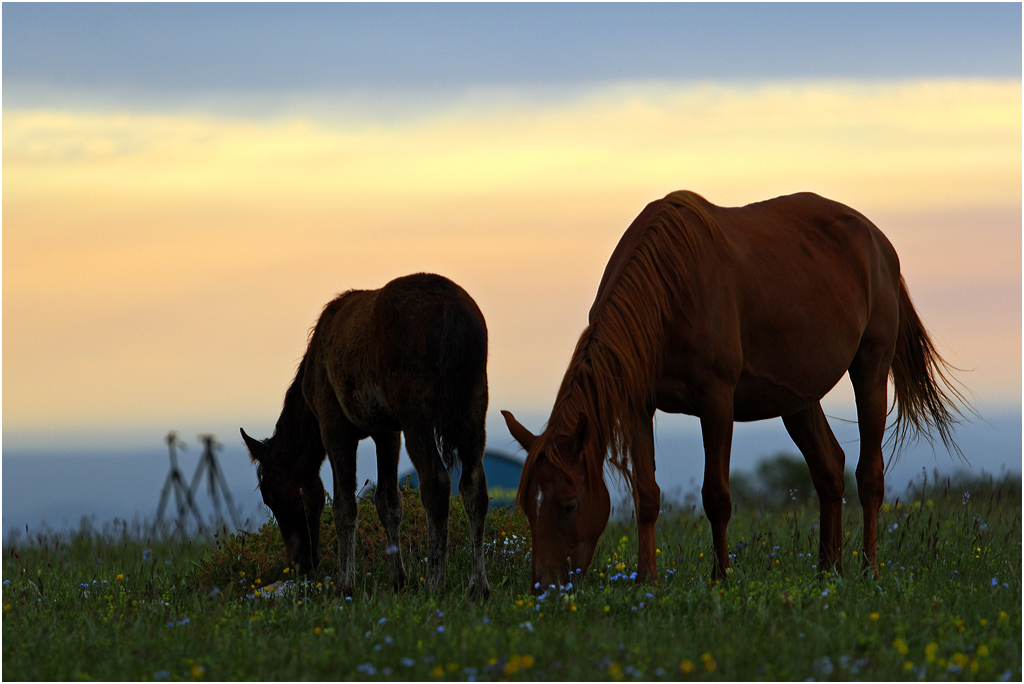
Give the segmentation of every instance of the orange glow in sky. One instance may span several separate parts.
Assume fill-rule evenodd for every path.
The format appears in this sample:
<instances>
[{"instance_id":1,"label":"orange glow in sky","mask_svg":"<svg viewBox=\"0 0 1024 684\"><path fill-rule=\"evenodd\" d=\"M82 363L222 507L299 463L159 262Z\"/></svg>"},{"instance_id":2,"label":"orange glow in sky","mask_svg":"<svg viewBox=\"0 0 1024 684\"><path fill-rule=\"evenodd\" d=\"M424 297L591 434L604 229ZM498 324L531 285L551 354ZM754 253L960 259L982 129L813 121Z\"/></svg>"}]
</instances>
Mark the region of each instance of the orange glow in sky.
<instances>
[{"instance_id":1,"label":"orange glow in sky","mask_svg":"<svg viewBox=\"0 0 1024 684\"><path fill-rule=\"evenodd\" d=\"M752 85L633 83L595 86L562 98L541 98L513 89L459 98L448 105L383 121L352 107L342 120L334 107L266 118L103 110L3 109L3 432L65 428L167 427L187 420L272 424L318 311L336 292L376 287L406 272L434 271L451 277L474 296L489 320L491 408L547 410L585 318L605 264L622 231L648 201L685 187L721 205L743 204L806 189L849 204L876 222L895 244L919 310L952 363L972 371L963 377L981 407L1021 402L1021 84L1019 80L936 79L900 81L791 81Z\"/></svg>"}]
</instances>

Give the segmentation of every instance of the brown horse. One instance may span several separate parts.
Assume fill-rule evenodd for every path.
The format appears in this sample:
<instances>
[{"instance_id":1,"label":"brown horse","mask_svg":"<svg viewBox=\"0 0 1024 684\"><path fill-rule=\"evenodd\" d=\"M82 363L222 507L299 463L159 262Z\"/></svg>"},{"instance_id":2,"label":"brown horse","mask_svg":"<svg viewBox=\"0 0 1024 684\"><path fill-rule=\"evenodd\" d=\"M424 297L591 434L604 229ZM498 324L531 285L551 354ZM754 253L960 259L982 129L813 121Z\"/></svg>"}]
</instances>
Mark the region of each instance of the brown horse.
<instances>
[{"instance_id":1,"label":"brown horse","mask_svg":"<svg viewBox=\"0 0 1024 684\"><path fill-rule=\"evenodd\" d=\"M463 466L459 488L469 518L473 592L486 596L490 593L483 561L483 525L489 503L482 456L485 444L487 332L484 318L473 299L461 287L438 275L418 274L395 279L379 290L346 292L327 305L312 332L306 352L286 397L273 436L260 442L241 432L255 463L263 500L276 516L290 561L306 572L318 566L319 523L325 497L319 474L325 455L330 458L334 479L333 513L338 542L339 572L337 590L351 596L355 577L356 485L356 456L358 441L370 436L376 444L378 480L373 500L386 534L393 587L400 590L407 582L399 535L402 507L397 475L401 432L420 481L420 492L428 522L427 590L437 594L444 590L451 483L448 472L457 457Z\"/></svg>"},{"instance_id":2,"label":"brown horse","mask_svg":"<svg viewBox=\"0 0 1024 684\"><path fill-rule=\"evenodd\" d=\"M606 456L632 487L638 526L638 581L656 578L654 528L660 506L660 490L655 479L653 416L656 409L700 418L705 455L702 503L712 528L716 577L722 578L729 566L726 527L731 515L729 464L733 423L780 417L807 462L820 502L819 569L841 568L844 453L829 427L819 401L848 371L855 393L861 444L856 476L864 515L863 560L866 571L876 573L876 519L884 493L883 439L887 414L887 377L892 376L897 408L895 441L934 429L949 448L962 397L947 378L949 368L936 352L910 301L893 246L873 224L853 209L812 194L796 194L738 208L720 208L689 192L677 192L648 205L631 224L613 252L543 433L536 437L504 411L510 433L528 452L517 497L529 520L533 538L533 581L536 589L567 582L571 571L585 574L609 516L609 494L602 475Z\"/></svg>"}]
</instances>

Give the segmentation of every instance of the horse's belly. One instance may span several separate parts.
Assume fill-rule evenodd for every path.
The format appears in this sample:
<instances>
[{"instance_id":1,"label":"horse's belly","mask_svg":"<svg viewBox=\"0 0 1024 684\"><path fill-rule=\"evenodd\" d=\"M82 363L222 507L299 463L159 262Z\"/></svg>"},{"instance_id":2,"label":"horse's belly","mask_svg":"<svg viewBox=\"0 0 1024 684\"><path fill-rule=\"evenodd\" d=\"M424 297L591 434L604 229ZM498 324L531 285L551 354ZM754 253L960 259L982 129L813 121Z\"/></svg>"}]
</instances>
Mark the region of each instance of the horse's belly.
<instances>
[{"instance_id":1,"label":"horse's belly","mask_svg":"<svg viewBox=\"0 0 1024 684\"><path fill-rule=\"evenodd\" d=\"M389 405L380 386L375 384L371 384L350 393L344 397L339 397L339 401L348 420L358 428L369 433L392 431L399 431L401 427L393 411Z\"/></svg>"},{"instance_id":2,"label":"horse's belly","mask_svg":"<svg viewBox=\"0 0 1024 684\"><path fill-rule=\"evenodd\" d=\"M734 392L734 420L744 422L760 420L789 415L816 403L835 386L842 377L844 371L812 379L804 378L798 383L791 383L783 379L742 373Z\"/></svg>"}]
</instances>

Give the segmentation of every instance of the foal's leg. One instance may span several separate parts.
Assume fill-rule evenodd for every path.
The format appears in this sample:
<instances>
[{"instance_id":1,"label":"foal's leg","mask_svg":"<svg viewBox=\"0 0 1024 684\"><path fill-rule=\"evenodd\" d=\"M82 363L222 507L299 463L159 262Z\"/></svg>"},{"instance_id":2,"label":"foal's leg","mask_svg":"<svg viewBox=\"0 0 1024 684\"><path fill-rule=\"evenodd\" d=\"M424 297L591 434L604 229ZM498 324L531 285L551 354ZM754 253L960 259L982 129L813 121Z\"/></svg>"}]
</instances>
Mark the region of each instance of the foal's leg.
<instances>
[{"instance_id":1,"label":"foal's leg","mask_svg":"<svg viewBox=\"0 0 1024 684\"><path fill-rule=\"evenodd\" d=\"M824 572L833 568L842 573L842 509L845 483L844 478L845 455L829 426L819 402L796 413L783 418L784 425L807 462L813 483L819 499L820 511L819 571Z\"/></svg>"},{"instance_id":2,"label":"foal's leg","mask_svg":"<svg viewBox=\"0 0 1024 684\"><path fill-rule=\"evenodd\" d=\"M887 412L887 379L891 356L870 353L862 348L848 371L854 388L860 437L860 455L856 473L859 495L864 517L864 531L862 565L866 574L878 577L877 554L877 536L878 514L884 495L884 463L882 449Z\"/></svg>"},{"instance_id":3,"label":"foal's leg","mask_svg":"<svg viewBox=\"0 0 1024 684\"><path fill-rule=\"evenodd\" d=\"M715 579L724 579L729 565L726 531L731 515L732 504L729 488L729 469L733 428L732 394L723 392L719 396L712 399L700 417L705 455L705 469L702 496L703 507L711 525L715 557Z\"/></svg>"},{"instance_id":4,"label":"foal's leg","mask_svg":"<svg viewBox=\"0 0 1024 684\"><path fill-rule=\"evenodd\" d=\"M355 573L355 534L357 526L356 483L356 456L359 439L341 430L326 428L323 419L321 425L321 437L331 463L334 482L334 495L332 508L337 539L339 566L335 590L346 596L351 596L353 592Z\"/></svg>"},{"instance_id":5,"label":"foal's leg","mask_svg":"<svg viewBox=\"0 0 1024 684\"><path fill-rule=\"evenodd\" d=\"M655 458L653 426L653 417L638 422L633 431L631 453L633 472L634 501L638 524L638 561L637 582L656 582L657 578L656 562L655 526L660 510L660 489L655 478Z\"/></svg>"},{"instance_id":6,"label":"foal's leg","mask_svg":"<svg viewBox=\"0 0 1024 684\"><path fill-rule=\"evenodd\" d=\"M472 570L471 568L471 592L484 598L490 597L490 588L487 580L484 562L484 524L488 507L488 498L486 478L482 462L482 453L473 453L462 461L462 473L459 484L459 490L468 516ZM460 458L463 453L460 448Z\"/></svg>"},{"instance_id":7,"label":"foal's leg","mask_svg":"<svg viewBox=\"0 0 1024 684\"><path fill-rule=\"evenodd\" d=\"M372 435L376 448L378 482L374 497L374 503L380 520L385 530L387 543L386 553L390 567L393 588L397 591L406 586L408 578L401 554L400 525L403 513L403 505L398 483L398 466L400 450L400 432L390 432Z\"/></svg>"},{"instance_id":8,"label":"foal's leg","mask_svg":"<svg viewBox=\"0 0 1024 684\"><path fill-rule=\"evenodd\" d=\"M427 516L428 546L427 591L438 596L443 593L445 584L445 570L448 535L448 522L451 491L451 483L449 475L442 462L431 428L412 427L405 430L406 446L419 475L421 499Z\"/></svg>"}]
</instances>

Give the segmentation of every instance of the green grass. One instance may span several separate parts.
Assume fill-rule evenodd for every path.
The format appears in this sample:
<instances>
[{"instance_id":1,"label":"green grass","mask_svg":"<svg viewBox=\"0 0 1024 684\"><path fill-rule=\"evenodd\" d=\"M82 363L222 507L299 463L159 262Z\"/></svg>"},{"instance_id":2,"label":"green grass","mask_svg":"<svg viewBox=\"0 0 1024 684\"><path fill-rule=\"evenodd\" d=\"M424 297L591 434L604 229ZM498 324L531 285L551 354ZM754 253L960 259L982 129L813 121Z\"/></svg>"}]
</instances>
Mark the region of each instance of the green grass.
<instances>
[{"instance_id":1,"label":"green grass","mask_svg":"<svg viewBox=\"0 0 1024 684\"><path fill-rule=\"evenodd\" d=\"M268 593L266 586L289 578L276 528L270 522L255 534L217 538L213 544L151 539L131 530L42 538L3 550L3 670L5 679L201 680L270 679L498 680L503 679L607 680L645 679L988 680L1021 678L1021 492L1019 479L921 487L883 510L879 527L881 579L869 581L859 572L860 514L857 504L846 507L845 576L817 574L817 509L814 500L736 509L730 528L734 568L726 582L711 584L710 532L706 519L687 507L668 506L658 525L659 584L638 586L628 578L635 567L636 528L622 523L606 531L589 579L572 594L538 598L529 594L528 526L520 513L500 510L489 514L487 567L494 595L486 603L469 598L464 511L454 502L446 596L436 599L422 591L424 519L416 494L408 492L402 545L413 586L396 596L389 590L379 524L369 502L362 503L359 548L362 575L352 601L334 597L327 577ZM328 506L324 522L325 547L332 545ZM324 574L331 573L332 549L324 547Z\"/></svg>"}]
</instances>

